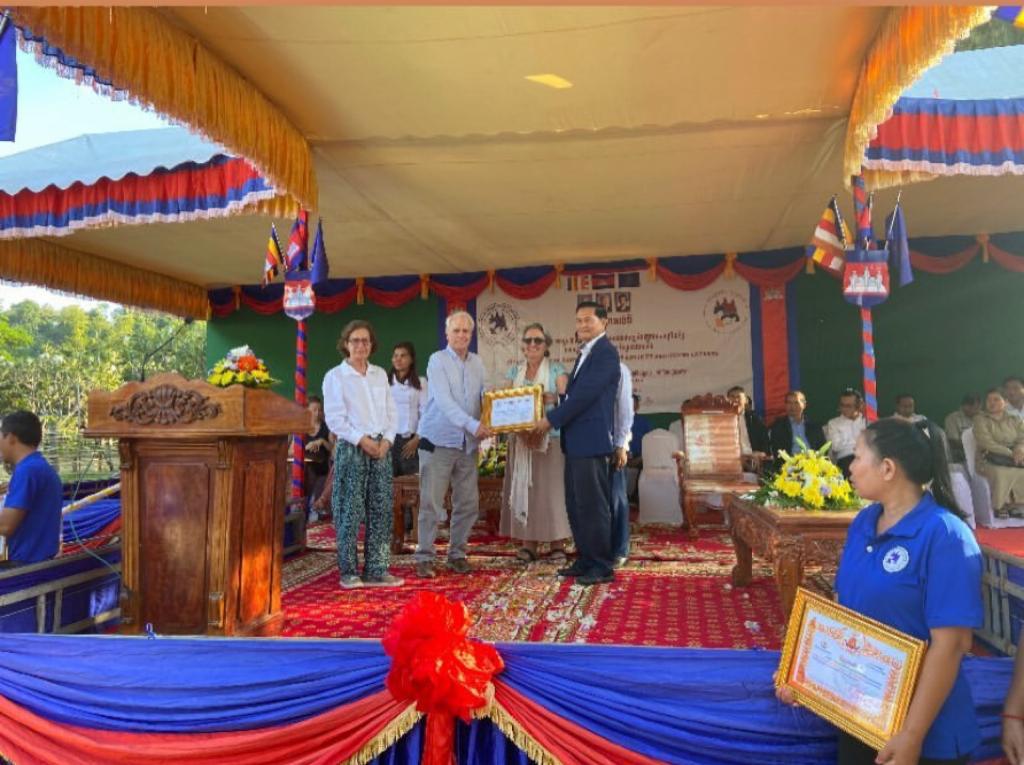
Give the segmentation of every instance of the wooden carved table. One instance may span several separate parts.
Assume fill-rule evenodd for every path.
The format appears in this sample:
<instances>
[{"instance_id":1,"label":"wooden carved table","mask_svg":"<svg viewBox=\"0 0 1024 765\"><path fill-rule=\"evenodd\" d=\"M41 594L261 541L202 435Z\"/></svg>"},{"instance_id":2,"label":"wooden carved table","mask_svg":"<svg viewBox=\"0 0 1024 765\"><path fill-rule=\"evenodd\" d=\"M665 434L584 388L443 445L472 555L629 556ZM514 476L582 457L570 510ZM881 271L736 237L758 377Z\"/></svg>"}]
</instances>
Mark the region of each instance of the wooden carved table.
<instances>
[{"instance_id":1,"label":"wooden carved table","mask_svg":"<svg viewBox=\"0 0 1024 765\"><path fill-rule=\"evenodd\" d=\"M417 527L417 517L419 505L419 475L394 477L393 528L391 551L394 555L402 554L406 538L404 507L411 507L413 521L411 535L411 542L418 542ZM480 520L485 526L487 533L497 535L499 527L503 477L480 477L478 480ZM450 491L445 499L445 507L450 513L451 507Z\"/></svg>"},{"instance_id":2,"label":"wooden carved table","mask_svg":"<svg viewBox=\"0 0 1024 765\"><path fill-rule=\"evenodd\" d=\"M787 617L792 608L797 588L802 584L805 565L837 565L844 545L848 528L857 511L819 512L770 508L729 494L726 500L729 520L729 531L733 541L737 560L732 572L733 585L748 586L752 577L752 552L773 565L775 579L779 589L783 609Z\"/></svg>"}]
</instances>

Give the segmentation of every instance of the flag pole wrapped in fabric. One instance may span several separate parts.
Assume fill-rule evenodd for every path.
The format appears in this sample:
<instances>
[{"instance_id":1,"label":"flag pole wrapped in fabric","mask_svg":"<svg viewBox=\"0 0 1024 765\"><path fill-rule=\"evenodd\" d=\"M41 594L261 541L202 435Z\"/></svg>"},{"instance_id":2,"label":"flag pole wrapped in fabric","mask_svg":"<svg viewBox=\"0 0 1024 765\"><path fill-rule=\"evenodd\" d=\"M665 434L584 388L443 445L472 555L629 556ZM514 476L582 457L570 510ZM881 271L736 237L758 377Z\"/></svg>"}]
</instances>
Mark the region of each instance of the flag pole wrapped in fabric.
<instances>
[{"instance_id":1,"label":"flag pole wrapped in fabric","mask_svg":"<svg viewBox=\"0 0 1024 765\"><path fill-rule=\"evenodd\" d=\"M303 208L291 228L285 262L287 267L283 300L284 313L297 321L296 346L296 360L294 382L294 401L304 408L307 404L307 330L306 319L314 312L315 299L308 267L308 212ZM291 497L297 500L304 497L304 470L306 433L293 434L291 482Z\"/></svg>"}]
</instances>

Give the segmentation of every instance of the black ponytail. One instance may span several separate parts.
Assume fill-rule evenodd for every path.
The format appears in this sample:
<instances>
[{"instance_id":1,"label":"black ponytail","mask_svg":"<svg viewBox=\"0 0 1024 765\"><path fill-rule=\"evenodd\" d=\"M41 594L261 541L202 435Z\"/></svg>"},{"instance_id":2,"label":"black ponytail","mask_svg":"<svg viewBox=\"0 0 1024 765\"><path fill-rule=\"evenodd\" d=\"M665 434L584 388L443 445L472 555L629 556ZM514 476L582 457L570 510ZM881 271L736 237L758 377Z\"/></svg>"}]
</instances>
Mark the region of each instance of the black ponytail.
<instances>
[{"instance_id":1,"label":"black ponytail","mask_svg":"<svg viewBox=\"0 0 1024 765\"><path fill-rule=\"evenodd\" d=\"M899 464L909 479L919 485L931 484L930 489L938 504L946 508L964 521L968 516L960 509L952 490L945 435L937 425L929 420L922 420L913 424L893 418L888 418L871 423L866 429L865 436L867 443L881 460L888 458Z\"/></svg>"}]
</instances>

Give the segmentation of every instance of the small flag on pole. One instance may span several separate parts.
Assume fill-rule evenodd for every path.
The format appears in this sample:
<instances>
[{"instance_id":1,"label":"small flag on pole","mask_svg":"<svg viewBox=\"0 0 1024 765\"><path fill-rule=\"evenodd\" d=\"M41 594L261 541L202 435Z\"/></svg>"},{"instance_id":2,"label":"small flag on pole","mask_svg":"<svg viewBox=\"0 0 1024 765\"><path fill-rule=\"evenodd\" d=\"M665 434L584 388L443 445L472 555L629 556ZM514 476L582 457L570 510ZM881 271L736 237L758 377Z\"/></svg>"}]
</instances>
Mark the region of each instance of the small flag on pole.
<instances>
[{"instance_id":1,"label":"small flag on pole","mask_svg":"<svg viewBox=\"0 0 1024 765\"><path fill-rule=\"evenodd\" d=\"M872 217L873 193L868 194L863 176L858 175L852 177L852 185L857 231L856 246L865 249L874 249L875 245L873 232Z\"/></svg>"},{"instance_id":2,"label":"small flag on pole","mask_svg":"<svg viewBox=\"0 0 1024 765\"><path fill-rule=\"evenodd\" d=\"M329 267L327 259L322 228L322 219L319 219L311 255L311 273L310 282L314 286L328 279Z\"/></svg>"},{"instance_id":3,"label":"small flag on pole","mask_svg":"<svg viewBox=\"0 0 1024 765\"><path fill-rule=\"evenodd\" d=\"M842 271L844 266L844 254L850 238L850 232L840 213L835 196L833 196L818 222L808 249L808 255L817 263L827 269L838 273Z\"/></svg>"},{"instance_id":4,"label":"small flag on pole","mask_svg":"<svg viewBox=\"0 0 1024 765\"><path fill-rule=\"evenodd\" d=\"M271 230L267 245L262 283L264 287L274 278L278 275L283 262L281 250L275 226L272 222Z\"/></svg>"},{"instance_id":5,"label":"small flag on pole","mask_svg":"<svg viewBox=\"0 0 1024 765\"><path fill-rule=\"evenodd\" d=\"M286 271L305 270L306 265L308 238L308 212L303 208L294 222L290 233L286 261Z\"/></svg>"}]
</instances>

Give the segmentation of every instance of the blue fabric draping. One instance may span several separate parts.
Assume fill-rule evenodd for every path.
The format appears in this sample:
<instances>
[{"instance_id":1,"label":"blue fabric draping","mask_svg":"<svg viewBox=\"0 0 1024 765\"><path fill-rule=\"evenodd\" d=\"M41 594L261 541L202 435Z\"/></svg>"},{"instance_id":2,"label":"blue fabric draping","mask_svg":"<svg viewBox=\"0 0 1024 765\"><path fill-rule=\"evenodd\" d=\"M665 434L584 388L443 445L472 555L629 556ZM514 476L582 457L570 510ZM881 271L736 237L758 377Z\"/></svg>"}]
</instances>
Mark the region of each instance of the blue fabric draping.
<instances>
[{"instance_id":1,"label":"blue fabric draping","mask_svg":"<svg viewBox=\"0 0 1024 765\"><path fill-rule=\"evenodd\" d=\"M42 36L33 34L29 29L21 25L16 26L22 34L25 41L38 44L42 55L52 60L62 69L74 69L81 73L82 77L91 83L95 82L97 85L116 90L111 82L99 77L94 69L65 54L62 50L48 43Z\"/></svg>"},{"instance_id":2,"label":"blue fabric draping","mask_svg":"<svg viewBox=\"0 0 1024 765\"><path fill-rule=\"evenodd\" d=\"M690 763L744 765L771 762L819 765L835 761L835 733L832 727L806 710L781 706L774 697L772 678L780 657L777 652L693 649L623 648L615 647L506 644L498 646L507 666L500 679L558 715L625 747L667 763ZM971 659L964 663L983 725L985 757L995 753L998 740L998 707L1009 685L1013 662L1005 659Z\"/></svg>"},{"instance_id":3,"label":"blue fabric draping","mask_svg":"<svg viewBox=\"0 0 1024 765\"><path fill-rule=\"evenodd\" d=\"M642 271L649 268L648 261L641 259L634 258L621 260L585 263L566 263L562 273L569 274L598 272L600 273Z\"/></svg>"},{"instance_id":4,"label":"blue fabric draping","mask_svg":"<svg viewBox=\"0 0 1024 765\"><path fill-rule=\"evenodd\" d=\"M259 285L248 285L240 287L242 294L254 300L261 301L273 301L282 299L284 291L284 283L271 283L265 286ZM321 294L318 289L316 294ZM326 284L331 284L330 280Z\"/></svg>"},{"instance_id":5,"label":"blue fabric draping","mask_svg":"<svg viewBox=\"0 0 1024 765\"><path fill-rule=\"evenodd\" d=\"M554 270L552 266L530 266L517 268L499 269L496 273L497 276L517 285L524 286L531 284L548 275Z\"/></svg>"},{"instance_id":6,"label":"blue fabric draping","mask_svg":"<svg viewBox=\"0 0 1024 765\"><path fill-rule=\"evenodd\" d=\"M16 134L18 95L17 50L16 39L17 33L14 28L0 30L0 141L14 141Z\"/></svg>"},{"instance_id":7,"label":"blue fabric draping","mask_svg":"<svg viewBox=\"0 0 1024 765\"><path fill-rule=\"evenodd\" d=\"M352 288L355 284L355 279L350 279L340 278L338 279L329 279L314 285L314 290L317 296L328 297L340 294Z\"/></svg>"},{"instance_id":8,"label":"blue fabric draping","mask_svg":"<svg viewBox=\"0 0 1024 765\"><path fill-rule=\"evenodd\" d=\"M68 543L86 539L94 535L118 517L121 511L121 504L120 499L102 499L64 516L63 521L63 540Z\"/></svg>"},{"instance_id":9,"label":"blue fabric draping","mask_svg":"<svg viewBox=\"0 0 1024 765\"><path fill-rule=\"evenodd\" d=\"M253 729L301 720L382 690L390 661L377 642L349 641L256 640L199 638L92 638L52 635L11 635L0 642L0 689L6 697L44 717L69 724L119 731L192 732Z\"/></svg>"},{"instance_id":10,"label":"blue fabric draping","mask_svg":"<svg viewBox=\"0 0 1024 765\"><path fill-rule=\"evenodd\" d=\"M659 258L658 264L675 274L691 276L703 273L721 264L724 259L724 255L699 255L695 256L675 256Z\"/></svg>"},{"instance_id":11,"label":"blue fabric draping","mask_svg":"<svg viewBox=\"0 0 1024 765\"><path fill-rule=\"evenodd\" d=\"M420 275L401 275L397 276L370 277L365 279L365 286L386 291L398 291L407 289L415 285L420 285Z\"/></svg>"},{"instance_id":12,"label":"blue fabric draping","mask_svg":"<svg viewBox=\"0 0 1024 765\"><path fill-rule=\"evenodd\" d=\"M481 271L473 272L438 274L431 274L430 280L444 286L453 287L464 287L473 284L486 276L487 272Z\"/></svg>"},{"instance_id":13,"label":"blue fabric draping","mask_svg":"<svg viewBox=\"0 0 1024 765\"><path fill-rule=\"evenodd\" d=\"M192 731L243 730L297 721L380 690L390 662L377 642L184 638L148 640L144 638L13 635L0 642L0 689L8 698L49 719L88 727L127 731ZM742 764L771 762L816 765L835 762L835 733L831 726L805 710L781 706L774 698L771 679L779 659L778 652L535 644L500 644L499 649L507 665L500 679L548 710L615 743L665 763ZM972 687L985 742L977 757L993 756L998 749L999 712L1012 672L1011 659L966 659L965 672ZM458 727L459 761L497 765L526 763L524 756L487 720ZM406 754L392 753L380 762L403 763L418 747L418 731L405 742Z\"/></svg>"}]
</instances>

